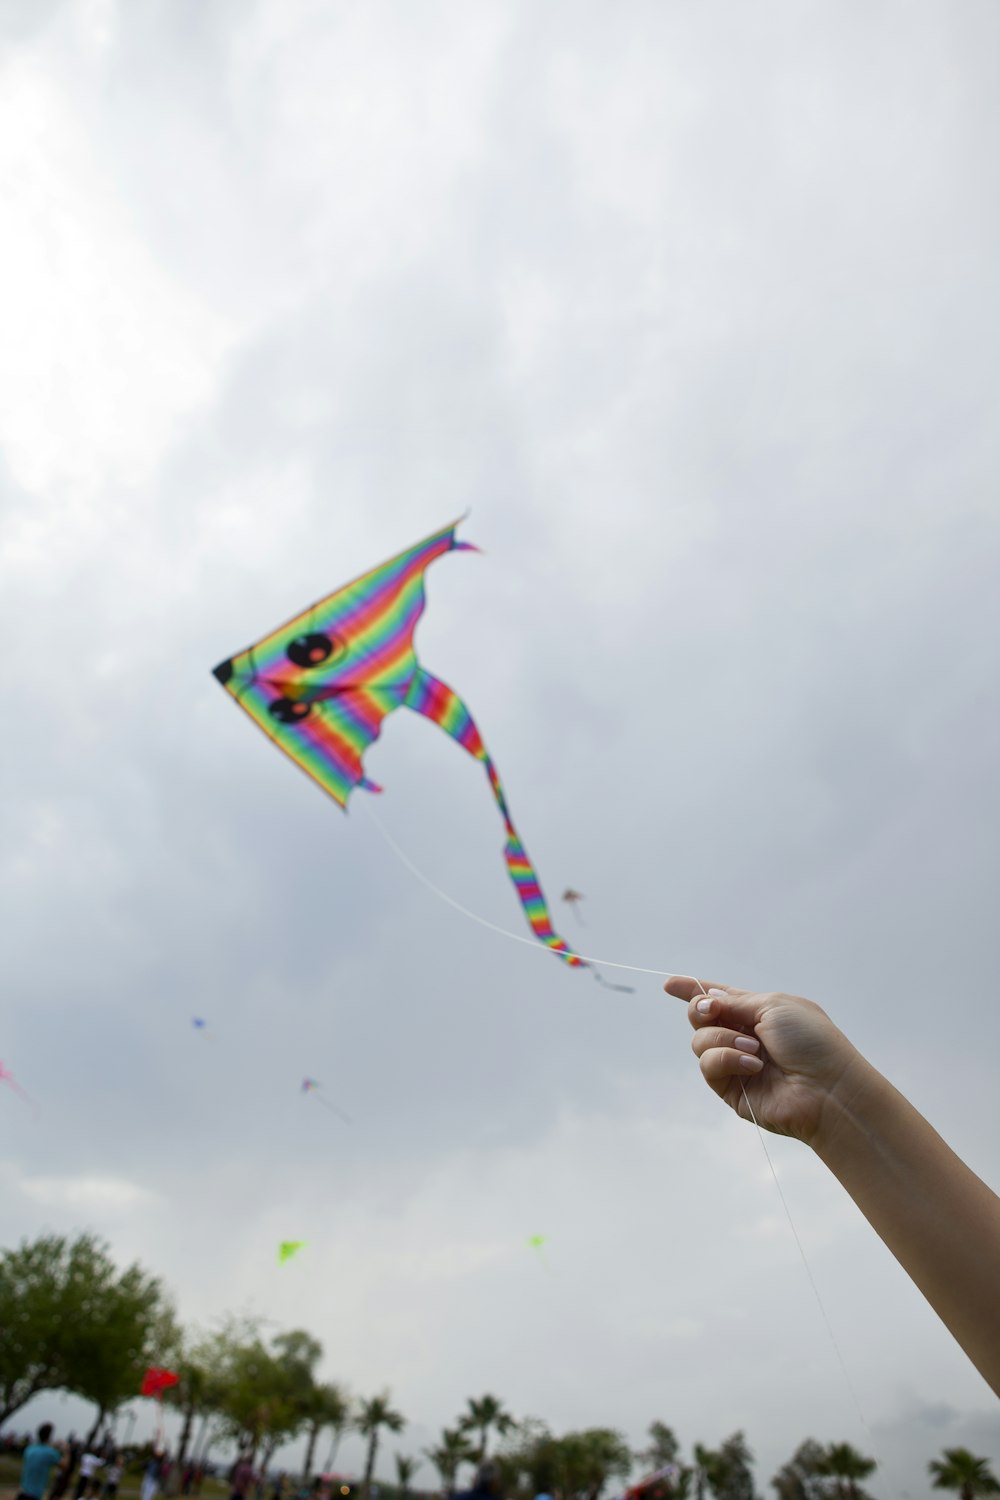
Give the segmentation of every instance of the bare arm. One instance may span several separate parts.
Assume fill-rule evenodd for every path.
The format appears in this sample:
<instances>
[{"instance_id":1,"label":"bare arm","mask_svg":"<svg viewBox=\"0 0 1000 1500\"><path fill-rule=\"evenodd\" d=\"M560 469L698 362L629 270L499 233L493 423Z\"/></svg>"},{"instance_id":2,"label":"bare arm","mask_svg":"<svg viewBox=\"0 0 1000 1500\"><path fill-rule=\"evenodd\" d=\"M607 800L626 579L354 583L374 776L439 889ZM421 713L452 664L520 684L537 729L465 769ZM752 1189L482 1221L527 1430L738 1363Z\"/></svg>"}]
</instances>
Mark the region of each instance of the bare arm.
<instances>
[{"instance_id":1,"label":"bare arm","mask_svg":"<svg viewBox=\"0 0 1000 1500\"><path fill-rule=\"evenodd\" d=\"M817 1005L794 995L760 994L673 978L665 989L689 1003L689 1017L696 1032L691 1042L709 1086L745 1118L744 1086L761 1127L805 1140L839 1180L995 1392L1000 1396L1000 1301L995 1293L1000 1266L1000 1200L959 1158L911 1104L851 1044Z\"/></svg>"}]
</instances>

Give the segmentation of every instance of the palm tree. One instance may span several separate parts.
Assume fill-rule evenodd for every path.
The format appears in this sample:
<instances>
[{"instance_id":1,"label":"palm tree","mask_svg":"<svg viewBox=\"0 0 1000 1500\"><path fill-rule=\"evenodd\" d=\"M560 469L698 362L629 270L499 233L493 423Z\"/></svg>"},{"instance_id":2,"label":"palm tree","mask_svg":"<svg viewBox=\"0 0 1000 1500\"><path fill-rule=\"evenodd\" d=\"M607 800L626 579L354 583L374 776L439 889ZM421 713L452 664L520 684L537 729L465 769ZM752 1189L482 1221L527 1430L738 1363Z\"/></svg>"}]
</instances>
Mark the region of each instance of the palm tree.
<instances>
[{"instance_id":1,"label":"palm tree","mask_svg":"<svg viewBox=\"0 0 1000 1500\"><path fill-rule=\"evenodd\" d=\"M862 1455L848 1443L837 1443L827 1446L816 1466L816 1472L835 1481L834 1494L841 1500L868 1500L866 1493L857 1482L869 1476L877 1467L877 1461Z\"/></svg>"},{"instance_id":2,"label":"palm tree","mask_svg":"<svg viewBox=\"0 0 1000 1500\"><path fill-rule=\"evenodd\" d=\"M989 1468L988 1460L974 1457L966 1448L944 1449L944 1460L931 1460L928 1466L929 1473L933 1476L933 1487L960 1491L961 1500L974 1500L978 1496L1000 1493L1000 1483Z\"/></svg>"},{"instance_id":3,"label":"palm tree","mask_svg":"<svg viewBox=\"0 0 1000 1500\"><path fill-rule=\"evenodd\" d=\"M458 1468L461 1463L474 1460L477 1452L470 1443L466 1434L460 1429L443 1429L439 1446L425 1451L426 1455L439 1471L443 1488L447 1494L453 1493Z\"/></svg>"},{"instance_id":4,"label":"palm tree","mask_svg":"<svg viewBox=\"0 0 1000 1500\"><path fill-rule=\"evenodd\" d=\"M390 1406L390 1394L387 1390L380 1394L360 1403L355 1420L356 1429L368 1439L368 1449L362 1491L365 1500L370 1500L371 1485L380 1431L383 1427L394 1432L400 1432L405 1425L405 1418Z\"/></svg>"},{"instance_id":5,"label":"palm tree","mask_svg":"<svg viewBox=\"0 0 1000 1500\"><path fill-rule=\"evenodd\" d=\"M407 1500L409 1484L419 1465L418 1458L403 1455L397 1452L395 1458L398 1486L400 1493L400 1500Z\"/></svg>"},{"instance_id":6,"label":"palm tree","mask_svg":"<svg viewBox=\"0 0 1000 1500\"><path fill-rule=\"evenodd\" d=\"M721 1456L717 1451L708 1449L696 1441L693 1447L694 1469L694 1483L696 1500L705 1500L706 1488L715 1489L722 1479L723 1462Z\"/></svg>"},{"instance_id":7,"label":"palm tree","mask_svg":"<svg viewBox=\"0 0 1000 1500\"><path fill-rule=\"evenodd\" d=\"M678 1460L680 1446L672 1429L662 1421L656 1420L649 1424L650 1447L636 1455L649 1469L656 1471Z\"/></svg>"},{"instance_id":8,"label":"palm tree","mask_svg":"<svg viewBox=\"0 0 1000 1500\"><path fill-rule=\"evenodd\" d=\"M472 1398L468 1400L468 1412L459 1419L459 1430L467 1432L474 1431L479 1433L478 1459L481 1464L486 1458L489 1432L493 1427L501 1437L517 1425L515 1420L503 1407L501 1402L493 1396L487 1394L477 1400Z\"/></svg>"},{"instance_id":9,"label":"palm tree","mask_svg":"<svg viewBox=\"0 0 1000 1500\"><path fill-rule=\"evenodd\" d=\"M320 1433L325 1427L332 1427L338 1436L350 1422L352 1404L345 1388L335 1383L314 1385L308 1395L304 1409L307 1424L308 1440L304 1466L304 1478L308 1481L312 1476L315 1447Z\"/></svg>"}]
</instances>

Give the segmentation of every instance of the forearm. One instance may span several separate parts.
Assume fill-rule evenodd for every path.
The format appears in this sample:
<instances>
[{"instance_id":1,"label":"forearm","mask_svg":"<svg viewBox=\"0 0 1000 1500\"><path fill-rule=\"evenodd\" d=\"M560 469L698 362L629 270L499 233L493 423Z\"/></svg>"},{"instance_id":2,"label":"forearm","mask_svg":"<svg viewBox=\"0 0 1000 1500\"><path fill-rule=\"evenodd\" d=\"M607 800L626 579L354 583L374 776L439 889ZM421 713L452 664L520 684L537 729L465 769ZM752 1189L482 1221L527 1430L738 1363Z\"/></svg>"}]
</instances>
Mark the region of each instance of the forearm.
<instances>
[{"instance_id":1,"label":"forearm","mask_svg":"<svg viewBox=\"0 0 1000 1500\"><path fill-rule=\"evenodd\" d=\"M874 1068L859 1058L857 1067L830 1102L813 1145L993 1389L1000 1396L1000 1298L996 1297L1000 1268L1000 1199L962 1162L924 1118Z\"/></svg>"}]
</instances>

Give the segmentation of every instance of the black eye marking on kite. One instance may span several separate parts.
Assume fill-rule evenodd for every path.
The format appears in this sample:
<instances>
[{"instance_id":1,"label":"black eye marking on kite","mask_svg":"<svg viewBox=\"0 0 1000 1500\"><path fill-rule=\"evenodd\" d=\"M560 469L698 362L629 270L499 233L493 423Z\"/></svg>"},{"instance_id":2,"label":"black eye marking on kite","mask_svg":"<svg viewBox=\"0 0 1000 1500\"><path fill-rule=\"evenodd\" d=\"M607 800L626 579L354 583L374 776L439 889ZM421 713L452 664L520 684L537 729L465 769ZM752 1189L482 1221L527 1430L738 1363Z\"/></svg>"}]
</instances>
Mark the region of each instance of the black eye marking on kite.
<instances>
[{"instance_id":1,"label":"black eye marking on kite","mask_svg":"<svg viewBox=\"0 0 1000 1500\"><path fill-rule=\"evenodd\" d=\"M233 667L231 658L217 665L213 670L213 673L221 684L225 685L233 676Z\"/></svg>"},{"instance_id":2,"label":"black eye marking on kite","mask_svg":"<svg viewBox=\"0 0 1000 1500\"><path fill-rule=\"evenodd\" d=\"M322 633L315 632L303 635L293 640L287 649L287 655L293 664L299 667L308 669L320 665L334 653L335 643L330 637Z\"/></svg>"},{"instance_id":3,"label":"black eye marking on kite","mask_svg":"<svg viewBox=\"0 0 1000 1500\"><path fill-rule=\"evenodd\" d=\"M306 718L311 711L312 706L309 702L292 700L287 698L278 698L271 703L268 710L271 716L284 724L294 724Z\"/></svg>"}]
</instances>

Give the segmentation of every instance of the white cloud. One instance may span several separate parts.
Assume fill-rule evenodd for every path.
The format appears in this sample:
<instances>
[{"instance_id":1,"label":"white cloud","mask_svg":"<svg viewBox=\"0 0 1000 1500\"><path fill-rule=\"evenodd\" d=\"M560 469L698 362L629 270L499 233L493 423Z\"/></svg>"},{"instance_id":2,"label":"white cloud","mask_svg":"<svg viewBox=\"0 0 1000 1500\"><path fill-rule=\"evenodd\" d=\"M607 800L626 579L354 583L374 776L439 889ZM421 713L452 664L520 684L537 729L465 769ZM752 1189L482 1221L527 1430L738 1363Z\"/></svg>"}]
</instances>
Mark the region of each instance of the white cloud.
<instances>
[{"instance_id":1,"label":"white cloud","mask_svg":"<svg viewBox=\"0 0 1000 1500\"><path fill-rule=\"evenodd\" d=\"M103 1224L175 1288L183 1317L208 1320L237 1301L325 1340L328 1371L366 1391L393 1384L418 1448L479 1388L563 1426L618 1421L638 1445L652 1416L673 1422L686 1445L745 1426L766 1479L805 1434L864 1442L758 1143L700 1084L681 1012L645 977L621 997L461 921L410 878L360 814L343 820L252 731L207 675L212 663L315 597L464 510L486 555L435 570L419 644L427 663L469 697L547 887L586 890L586 941L611 958L805 990L827 1005L987 1177L997 1174L997 1007L979 1006L970 1053L954 954L974 976L995 969L996 497L1000 263L987 142L996 134L996 6L884 0L853 10L799 0L605 8L433 0L350 9L307 0L137 6L80 0L8 55L0 160L16 211L1 243L0 437L11 477L0 601L9 652L1 771L4 1057L39 1108L7 1099L8 1151L29 1187L0 1194L5 1239L57 1222ZM773 1142L774 1163L866 1412L899 1444L916 1494L930 1412L983 1405L979 1379L833 1181L794 1142ZM505 928L519 923L480 766L413 719L394 723L372 754L386 824L429 878ZM348 1128L300 1097L301 1074L320 1076L355 1119ZM274 1248L291 1235L309 1248L279 1270ZM214 1044L192 1036L191 1015L209 1017ZM546 1265L525 1243L546 1233Z\"/></svg>"},{"instance_id":2,"label":"white cloud","mask_svg":"<svg viewBox=\"0 0 1000 1500\"><path fill-rule=\"evenodd\" d=\"M64 522L67 499L76 503L75 525L108 527L107 502L87 515L78 508L104 487L137 485L148 478L182 423L212 397L234 332L165 271L130 222L129 211L90 144L88 127L42 54L8 58L0 75L0 318L5 333L0 350L0 444L12 477L35 497L61 496L60 520ZM54 538L35 512L6 543L8 560L40 559ZM127 524L134 501L119 502L118 521Z\"/></svg>"},{"instance_id":3,"label":"white cloud","mask_svg":"<svg viewBox=\"0 0 1000 1500\"><path fill-rule=\"evenodd\" d=\"M115 1214L150 1205L157 1201L157 1194L126 1179L100 1175L23 1177L19 1184L21 1192L34 1202L49 1208L83 1210L99 1215L107 1213Z\"/></svg>"}]
</instances>

